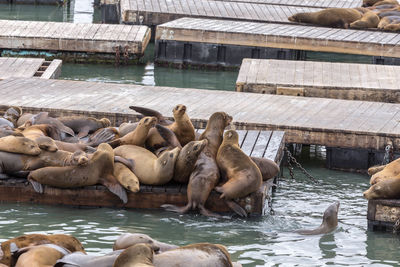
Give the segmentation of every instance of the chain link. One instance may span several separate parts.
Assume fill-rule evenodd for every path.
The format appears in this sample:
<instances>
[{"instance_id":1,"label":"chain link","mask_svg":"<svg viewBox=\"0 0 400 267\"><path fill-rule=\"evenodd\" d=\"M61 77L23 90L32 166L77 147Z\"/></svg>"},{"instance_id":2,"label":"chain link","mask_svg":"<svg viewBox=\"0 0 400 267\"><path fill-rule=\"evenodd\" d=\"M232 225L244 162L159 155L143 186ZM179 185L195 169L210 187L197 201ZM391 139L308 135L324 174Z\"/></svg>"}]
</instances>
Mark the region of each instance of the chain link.
<instances>
[{"instance_id":1,"label":"chain link","mask_svg":"<svg viewBox=\"0 0 400 267\"><path fill-rule=\"evenodd\" d=\"M400 228L400 216L396 221L393 226L393 234L397 234L399 232Z\"/></svg>"},{"instance_id":2,"label":"chain link","mask_svg":"<svg viewBox=\"0 0 400 267\"><path fill-rule=\"evenodd\" d=\"M126 65L128 64L129 56L129 47L128 45L124 47L124 51L123 55L124 59L124 64Z\"/></svg>"},{"instance_id":3,"label":"chain link","mask_svg":"<svg viewBox=\"0 0 400 267\"><path fill-rule=\"evenodd\" d=\"M120 46L116 46L115 49L115 66L119 66L120 62Z\"/></svg>"},{"instance_id":4,"label":"chain link","mask_svg":"<svg viewBox=\"0 0 400 267\"><path fill-rule=\"evenodd\" d=\"M315 183L319 183L319 181L315 178L308 172L303 168L299 162L297 162L296 158L294 158L290 151L286 148L288 147L284 147L284 151L286 152L287 158L288 167L291 178L294 179L293 167L292 162L298 168L310 179Z\"/></svg>"}]
</instances>

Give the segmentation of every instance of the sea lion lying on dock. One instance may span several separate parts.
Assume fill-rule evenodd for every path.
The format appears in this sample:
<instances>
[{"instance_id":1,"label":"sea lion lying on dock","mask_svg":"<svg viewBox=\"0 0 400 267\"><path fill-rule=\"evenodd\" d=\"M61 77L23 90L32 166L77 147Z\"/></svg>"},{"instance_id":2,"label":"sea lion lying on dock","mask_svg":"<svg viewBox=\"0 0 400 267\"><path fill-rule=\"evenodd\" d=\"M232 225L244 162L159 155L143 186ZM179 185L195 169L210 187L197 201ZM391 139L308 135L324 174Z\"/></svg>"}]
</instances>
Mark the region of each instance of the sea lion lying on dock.
<instances>
[{"instance_id":1,"label":"sea lion lying on dock","mask_svg":"<svg viewBox=\"0 0 400 267\"><path fill-rule=\"evenodd\" d=\"M118 250L125 249L133 245L141 243L149 244L154 251L158 253L162 253L169 250L173 249L178 248L178 246L158 241L145 234L135 233L126 233L121 235L120 235L116 241L115 241L113 246L113 250Z\"/></svg>"},{"instance_id":2,"label":"sea lion lying on dock","mask_svg":"<svg viewBox=\"0 0 400 267\"><path fill-rule=\"evenodd\" d=\"M67 255L71 253L70 251L60 246L53 244L44 244L42 245L38 245L26 247L19 249L13 253L14 262L16 262L15 267L28 267L26 266L35 267L47 267L54 266L58 260Z\"/></svg>"},{"instance_id":3,"label":"sea lion lying on dock","mask_svg":"<svg viewBox=\"0 0 400 267\"><path fill-rule=\"evenodd\" d=\"M380 21L380 19L378 15L374 12L371 11L367 12L361 17L362 18L351 23L350 24L350 28L359 29L376 28L378 25Z\"/></svg>"},{"instance_id":4,"label":"sea lion lying on dock","mask_svg":"<svg viewBox=\"0 0 400 267\"><path fill-rule=\"evenodd\" d=\"M393 178L400 178L400 159L397 159L385 165L378 168L374 170L376 172L371 176L370 180L370 184L373 185L382 181L386 179ZM374 171L370 168L368 171L372 173Z\"/></svg>"},{"instance_id":5,"label":"sea lion lying on dock","mask_svg":"<svg viewBox=\"0 0 400 267\"><path fill-rule=\"evenodd\" d=\"M147 244L136 244L132 246L131 246L123 251L116 259L113 265L113 267L154 267L153 262L153 251L151 247Z\"/></svg>"},{"instance_id":6,"label":"sea lion lying on dock","mask_svg":"<svg viewBox=\"0 0 400 267\"><path fill-rule=\"evenodd\" d=\"M205 131L200 136L199 140L207 139L207 145L200 154L196 162L195 167L190 176L187 190L188 202L186 206L180 208L176 206L167 204L160 206L167 210L181 213L185 213L192 209L199 209L200 213L206 216L220 216L208 210L207 210L204 205L211 191L217 184L220 177L220 173L216 161L216 157L218 149L222 142L224 129L231 123L232 117L224 112L217 112L212 114L208 121Z\"/></svg>"},{"instance_id":7,"label":"sea lion lying on dock","mask_svg":"<svg viewBox=\"0 0 400 267\"><path fill-rule=\"evenodd\" d=\"M2 119L1 117L0 120L0 125L5 124L13 128L16 128L17 126L17 122L22 113L22 109L19 107L13 106L9 108L8 108L3 115ZM11 123L8 123L9 122Z\"/></svg>"},{"instance_id":8,"label":"sea lion lying on dock","mask_svg":"<svg viewBox=\"0 0 400 267\"><path fill-rule=\"evenodd\" d=\"M363 2L362 7L366 7L377 6L390 4L393 5L397 5L399 4L397 0L363 0Z\"/></svg>"},{"instance_id":9,"label":"sea lion lying on dock","mask_svg":"<svg viewBox=\"0 0 400 267\"><path fill-rule=\"evenodd\" d=\"M26 121L24 125L27 126L41 124L49 124L55 126L61 133L61 140L63 140L66 138L66 134L73 136L75 135L74 131L70 128L66 126L57 119L49 116L48 112L41 112L39 113L34 115L27 121Z\"/></svg>"},{"instance_id":10,"label":"sea lion lying on dock","mask_svg":"<svg viewBox=\"0 0 400 267\"><path fill-rule=\"evenodd\" d=\"M350 24L362 18L362 13L356 9L352 8L328 8L323 10L315 12L311 12L299 13L292 15L287 19L292 22L307 23L320 26L342 28L348 28Z\"/></svg>"},{"instance_id":11,"label":"sea lion lying on dock","mask_svg":"<svg viewBox=\"0 0 400 267\"><path fill-rule=\"evenodd\" d=\"M28 155L33 155L33 156L41 154L41 150L36 142L28 138L23 137L11 136L8 136L0 138L0 151L6 152L23 154Z\"/></svg>"},{"instance_id":12,"label":"sea lion lying on dock","mask_svg":"<svg viewBox=\"0 0 400 267\"><path fill-rule=\"evenodd\" d=\"M400 195L400 179L398 178L387 178L383 180L382 180L377 183L373 184L370 188L363 193L364 198L368 200L381 198L386 199L398 199Z\"/></svg>"},{"instance_id":13,"label":"sea lion lying on dock","mask_svg":"<svg viewBox=\"0 0 400 267\"><path fill-rule=\"evenodd\" d=\"M232 200L246 196L258 190L262 183L262 175L257 165L252 161L250 157L243 152L238 145L239 137L238 133L234 130L227 130L224 134L222 143L219 148L216 158L217 164L220 170L223 181L227 181L223 185L215 187L215 190L221 194L220 198L222 198L231 209L239 215L243 217L247 217L247 212L235 202Z\"/></svg>"},{"instance_id":14,"label":"sea lion lying on dock","mask_svg":"<svg viewBox=\"0 0 400 267\"><path fill-rule=\"evenodd\" d=\"M254 157L250 157L252 161L256 164L260 171L261 172L263 181L266 181L275 177L280 171L280 167L272 160L265 158Z\"/></svg>"},{"instance_id":15,"label":"sea lion lying on dock","mask_svg":"<svg viewBox=\"0 0 400 267\"><path fill-rule=\"evenodd\" d=\"M11 262L11 254L10 247L13 242L18 248L22 248L30 246L45 244L54 244L62 247L72 252L79 251L84 253L85 251L82 245L79 240L72 236L63 234L44 235L42 234L27 234L29 235L24 235L5 241L1 243L1 250L3 253L3 257L0 257L0 263L6 264L6 265L10 266Z\"/></svg>"},{"instance_id":16,"label":"sea lion lying on dock","mask_svg":"<svg viewBox=\"0 0 400 267\"><path fill-rule=\"evenodd\" d=\"M321 225L317 228L312 230L301 230L295 231L298 233L304 235L312 235L325 234L331 232L336 229L336 228L338 224L338 212L339 210L340 202L334 202L336 203L330 205L325 211L323 215L323 221Z\"/></svg>"},{"instance_id":17,"label":"sea lion lying on dock","mask_svg":"<svg viewBox=\"0 0 400 267\"><path fill-rule=\"evenodd\" d=\"M105 118L103 118L99 120L95 118L91 117L77 116L69 116L67 117L59 117L58 120L66 126L72 129L77 136L78 138L82 138L102 128L105 128L111 126L111 123L109 119Z\"/></svg>"},{"instance_id":18,"label":"sea lion lying on dock","mask_svg":"<svg viewBox=\"0 0 400 267\"><path fill-rule=\"evenodd\" d=\"M31 172L28 177L28 180L32 185L35 191L39 193L43 193L42 183L48 185L61 188L71 188L80 187L98 184L102 184L107 187L110 191L116 195L125 203L127 202L127 195L125 190L118 182L113 174L114 166L114 150L107 144L104 143L99 145L95 153L91 157L88 164L81 166L49 167L42 168Z\"/></svg>"}]
</instances>

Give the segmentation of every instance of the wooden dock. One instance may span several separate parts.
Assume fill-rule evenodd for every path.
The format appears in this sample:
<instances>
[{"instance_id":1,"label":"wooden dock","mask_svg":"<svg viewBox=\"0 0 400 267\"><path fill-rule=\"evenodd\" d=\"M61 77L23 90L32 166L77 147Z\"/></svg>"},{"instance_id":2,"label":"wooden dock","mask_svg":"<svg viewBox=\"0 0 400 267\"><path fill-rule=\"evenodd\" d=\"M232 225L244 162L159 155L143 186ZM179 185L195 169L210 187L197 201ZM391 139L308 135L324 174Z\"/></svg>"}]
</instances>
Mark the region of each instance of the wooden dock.
<instances>
[{"instance_id":1,"label":"wooden dock","mask_svg":"<svg viewBox=\"0 0 400 267\"><path fill-rule=\"evenodd\" d=\"M151 36L150 29L146 26L123 25L64 23L58 22L22 21L10 20L0 20L0 50L2 50L3 54L7 54L7 50L18 51L24 51L24 54L29 54L25 51L36 51L31 54L38 55L37 51L46 51L38 56L43 55L47 58L56 57L68 61L80 61L85 62L109 60L114 61L118 58L132 62L136 62L143 55Z\"/></svg>"},{"instance_id":2,"label":"wooden dock","mask_svg":"<svg viewBox=\"0 0 400 267\"><path fill-rule=\"evenodd\" d=\"M244 59L239 72L238 78L236 82L236 91L245 92L274 94L343 99L373 101L395 103L400 103L400 66L390 66L366 64L336 63L304 61L271 60L261 59Z\"/></svg>"},{"instance_id":3,"label":"wooden dock","mask_svg":"<svg viewBox=\"0 0 400 267\"><path fill-rule=\"evenodd\" d=\"M311 12L321 10L317 8L282 5L273 5L254 3L205 0L177 0L173 1L155 0L144 0L140 1L132 0L120 0L121 21L128 24L132 23L153 26L168 22L182 17L199 18L228 19L251 21L290 23L287 18L295 13L304 12Z\"/></svg>"},{"instance_id":4,"label":"wooden dock","mask_svg":"<svg viewBox=\"0 0 400 267\"><path fill-rule=\"evenodd\" d=\"M62 61L57 59L50 61L46 61L45 59L35 58L24 58L4 57L0 57L0 80L12 77L24 78L28 78L35 77L47 79L55 79L59 77L61 70Z\"/></svg>"},{"instance_id":5,"label":"wooden dock","mask_svg":"<svg viewBox=\"0 0 400 267\"><path fill-rule=\"evenodd\" d=\"M207 120L212 113L218 111L224 111L233 116L234 122L238 129L278 130L285 131L286 143L317 144L329 147L356 148L383 150L388 143L392 141L395 152L400 146L400 104L317 98L236 92L149 86L58 80L10 78L0 81L1 104L22 106L26 112L46 110L51 112L58 116L63 115L83 114L98 117L108 117L116 126L125 121L134 120L138 117L127 107L131 105L143 106L158 110L163 114L169 115L176 104L185 104L188 108L188 113L197 128L203 128Z\"/></svg>"},{"instance_id":6,"label":"wooden dock","mask_svg":"<svg viewBox=\"0 0 400 267\"><path fill-rule=\"evenodd\" d=\"M274 23L264 23L193 18L183 18L157 26L156 35L156 62L171 64L220 66L225 67L229 66L236 67L240 66L243 58L279 59L294 60L305 60L308 51L339 53L372 56L377 58L371 58L371 63L388 64L400 64L400 33L319 27L300 25L289 25Z\"/></svg>"},{"instance_id":7,"label":"wooden dock","mask_svg":"<svg viewBox=\"0 0 400 267\"><path fill-rule=\"evenodd\" d=\"M375 199L368 201L368 211L367 215L368 223L368 229L374 231L392 231L394 225L398 220L400 223L400 199Z\"/></svg>"},{"instance_id":8,"label":"wooden dock","mask_svg":"<svg viewBox=\"0 0 400 267\"><path fill-rule=\"evenodd\" d=\"M362 0L324 0L320 1L306 0L307 1L301 0L290 0L292 1L284 0L215 0L218 1L239 2L248 3L266 4L270 5L293 6L305 7L326 8L353 8L362 6Z\"/></svg>"},{"instance_id":9,"label":"wooden dock","mask_svg":"<svg viewBox=\"0 0 400 267\"><path fill-rule=\"evenodd\" d=\"M162 186L151 186L141 185L138 193L128 192L128 202L124 205L120 199L110 192L103 186L92 186L79 189L61 189L48 186L44 186L44 194L39 194L35 192L30 184L24 179L9 179L7 180L0 180L0 202L15 202L60 205L84 206L99 207L113 207L143 209L156 209L165 204L173 204L183 206L187 204L187 185L175 184L169 184ZM267 158L273 160L280 165L283 156L284 138L284 132L278 131L239 131L240 137L240 144L244 152L251 156ZM238 203L252 215L263 215L267 213L270 205L269 200L272 193L273 178L264 183L257 192L251 194L245 198L239 199ZM206 202L206 207L215 212L231 212L225 203L219 199L220 194L213 191Z\"/></svg>"}]
</instances>

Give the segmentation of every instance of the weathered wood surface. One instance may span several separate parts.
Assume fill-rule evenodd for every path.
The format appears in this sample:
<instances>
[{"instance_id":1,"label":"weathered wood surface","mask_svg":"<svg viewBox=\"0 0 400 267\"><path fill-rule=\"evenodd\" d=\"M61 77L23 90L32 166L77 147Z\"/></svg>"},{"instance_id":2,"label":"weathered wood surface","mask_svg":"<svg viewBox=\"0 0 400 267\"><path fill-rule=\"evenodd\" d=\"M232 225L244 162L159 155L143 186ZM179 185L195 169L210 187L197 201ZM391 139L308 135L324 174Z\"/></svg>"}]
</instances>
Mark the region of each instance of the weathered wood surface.
<instances>
[{"instance_id":1,"label":"weathered wood surface","mask_svg":"<svg viewBox=\"0 0 400 267\"><path fill-rule=\"evenodd\" d=\"M400 103L400 66L390 66L366 64L337 63L323 62L278 60L252 59L244 59L239 72L238 78L236 82L236 91L275 94L298 95L309 97L317 97L356 100L376 101L381 102Z\"/></svg>"},{"instance_id":2,"label":"weathered wood surface","mask_svg":"<svg viewBox=\"0 0 400 267\"><path fill-rule=\"evenodd\" d=\"M393 57L400 57L400 34L387 32L332 28L308 26L304 25L288 25L273 23L262 23L239 21L217 20L193 18L183 18L157 26L156 37L156 41L161 40L170 41L193 42L260 47L282 48L287 49L326 52L345 53L363 55Z\"/></svg>"},{"instance_id":3,"label":"weathered wood surface","mask_svg":"<svg viewBox=\"0 0 400 267\"><path fill-rule=\"evenodd\" d=\"M327 8L347 8L362 7L362 1L360 0L305 0L307 1L301 0L289 0L291 1L285 0L214 0L217 1L240 2L246 3L250 3L267 4L271 5L294 6L308 7Z\"/></svg>"},{"instance_id":4,"label":"weathered wood surface","mask_svg":"<svg viewBox=\"0 0 400 267\"><path fill-rule=\"evenodd\" d=\"M62 60L45 61L45 59L39 58L24 58L4 57L0 57L0 79L4 79L12 77L25 78L38 77L48 79L53 78L57 78L60 74Z\"/></svg>"},{"instance_id":5,"label":"weathered wood surface","mask_svg":"<svg viewBox=\"0 0 400 267\"><path fill-rule=\"evenodd\" d=\"M304 12L311 12L321 10L317 8L275 5L248 3L206 0L177 0L173 1L153 0L144 0L140 1L132 0L120 0L121 18L122 22L127 23L150 25L157 25L183 17L189 17L193 18L198 17L206 18L227 19L286 23L290 23L287 18L295 13Z\"/></svg>"},{"instance_id":6,"label":"weathered wood surface","mask_svg":"<svg viewBox=\"0 0 400 267\"><path fill-rule=\"evenodd\" d=\"M108 117L114 124L118 125L124 121L133 120L138 117L128 107L132 105L143 106L158 110L162 113L168 115L176 104L185 104L188 108L188 113L196 126L201 128L205 126L206 121L213 112L224 111L233 116L234 124L240 129L278 130L285 131L286 143L316 144L334 147L369 148L383 151L388 142L392 142L395 150L400 148L400 104L318 98L311 98L277 95L179 88L145 86L75 81L57 80L11 78L0 81L1 104L23 106L26 111L34 111L45 110L57 115L83 114L98 117Z\"/></svg>"},{"instance_id":7,"label":"weathered wood surface","mask_svg":"<svg viewBox=\"0 0 400 267\"><path fill-rule=\"evenodd\" d=\"M400 199L377 199L373 200L368 200L368 210L367 214L368 224L368 228L372 230L392 230L394 225L396 221L400 219Z\"/></svg>"},{"instance_id":8,"label":"weathered wood surface","mask_svg":"<svg viewBox=\"0 0 400 267\"><path fill-rule=\"evenodd\" d=\"M159 208L163 204L174 204L180 206L184 206L187 202L187 196L186 185L176 184L168 184L164 186L151 186L141 185L141 190L137 193L128 192L128 203L123 205L118 197L111 193L103 186L93 186L76 189L62 189L44 186L44 194L39 194L35 192L30 184L24 179L9 179L7 180L0 180L0 202L11 202L34 203L58 205L56 204L79 206L112 207L151 209ZM240 137L240 143L243 149L248 155L268 158L280 164L283 156L284 138L284 132L276 131L243 131L239 131ZM253 193L237 202L251 214L256 215L263 215L267 210L268 200L268 196L271 192L271 188L273 179L263 183L263 184L257 192ZM224 202L219 199L220 194L213 191L208 199L205 206L215 212L230 212L230 210Z\"/></svg>"},{"instance_id":9,"label":"weathered wood surface","mask_svg":"<svg viewBox=\"0 0 400 267\"><path fill-rule=\"evenodd\" d=\"M124 25L94 24L55 22L25 21L9 20L0 20L0 48L9 49L22 49L35 50L58 51L98 53L115 53L116 47L120 46L123 48L127 47L129 53L133 54L142 55L150 39L150 29L146 26Z\"/></svg>"}]
</instances>

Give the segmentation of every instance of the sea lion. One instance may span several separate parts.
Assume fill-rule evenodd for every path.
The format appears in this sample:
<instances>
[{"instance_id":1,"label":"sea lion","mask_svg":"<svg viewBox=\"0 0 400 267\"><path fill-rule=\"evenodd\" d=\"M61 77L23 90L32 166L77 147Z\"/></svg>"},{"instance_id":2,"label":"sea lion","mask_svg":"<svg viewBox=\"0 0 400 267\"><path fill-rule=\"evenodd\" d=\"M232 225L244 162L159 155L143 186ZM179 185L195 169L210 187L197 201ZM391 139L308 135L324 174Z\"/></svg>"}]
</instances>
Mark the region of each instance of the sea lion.
<instances>
[{"instance_id":1,"label":"sea lion","mask_svg":"<svg viewBox=\"0 0 400 267\"><path fill-rule=\"evenodd\" d=\"M298 233L304 235L310 235L325 234L331 232L336 229L336 228L338 224L338 212L339 210L340 202L334 202L336 203L330 205L325 211L323 215L323 219L322 223L318 228L311 230L301 230L295 231Z\"/></svg>"},{"instance_id":2,"label":"sea lion","mask_svg":"<svg viewBox=\"0 0 400 267\"><path fill-rule=\"evenodd\" d=\"M52 267L58 261L56 260L60 259L71 252L66 249L62 247L53 244L46 244L42 245L31 246L20 249L13 254L16 262L15 267Z\"/></svg>"},{"instance_id":3,"label":"sea lion","mask_svg":"<svg viewBox=\"0 0 400 267\"><path fill-rule=\"evenodd\" d=\"M192 209L199 209L200 213L206 216L219 216L206 209L204 205L212 189L215 187L219 180L220 176L219 170L215 158L219 147L222 141L222 137L225 127L229 125L233 118L224 112L217 112L212 114L207 123L206 129L200 136L199 140L207 139L208 143L199 156L194 169L190 176L187 190L188 202L186 206L180 208L173 205L166 204L161 206L167 210L181 213L185 213Z\"/></svg>"},{"instance_id":4,"label":"sea lion","mask_svg":"<svg viewBox=\"0 0 400 267\"><path fill-rule=\"evenodd\" d=\"M373 185L386 179L393 178L400 178L400 159L396 159L388 164L384 165L382 170L377 172L371 176L370 180L370 184Z\"/></svg>"},{"instance_id":5,"label":"sea lion","mask_svg":"<svg viewBox=\"0 0 400 267\"><path fill-rule=\"evenodd\" d=\"M369 168L367 171L368 175L372 176L373 175L378 172L383 170L384 169L386 165L377 165L379 166L374 166Z\"/></svg>"},{"instance_id":6,"label":"sea lion","mask_svg":"<svg viewBox=\"0 0 400 267\"><path fill-rule=\"evenodd\" d=\"M91 157L88 164L81 166L49 167L42 168L31 172L28 177L28 180L32 185L35 191L39 193L43 193L43 188L41 184L44 184L61 188L71 188L80 187L98 184L102 184L107 187L110 191L116 195L125 203L127 202L127 196L126 192L113 175L114 163L114 152L108 144L103 143L99 145L95 153Z\"/></svg>"},{"instance_id":7,"label":"sea lion","mask_svg":"<svg viewBox=\"0 0 400 267\"><path fill-rule=\"evenodd\" d=\"M3 118L9 121L13 124L13 127L17 127L17 122L22 113L22 109L21 107L13 106L9 108L4 112Z\"/></svg>"},{"instance_id":8,"label":"sea lion","mask_svg":"<svg viewBox=\"0 0 400 267\"><path fill-rule=\"evenodd\" d=\"M33 115L34 117L34 114L30 113L24 113L18 118L17 123L17 127L19 127L25 124L26 121L30 120Z\"/></svg>"},{"instance_id":9,"label":"sea lion","mask_svg":"<svg viewBox=\"0 0 400 267\"><path fill-rule=\"evenodd\" d=\"M122 137L131 132L135 130L138 124L138 122L133 123L129 122L125 122L119 125L118 130L119 131L120 137Z\"/></svg>"},{"instance_id":10,"label":"sea lion","mask_svg":"<svg viewBox=\"0 0 400 267\"><path fill-rule=\"evenodd\" d=\"M143 115L143 116L147 116L156 117L158 121L158 123L164 126L170 125L174 122L166 118L159 112L155 110L143 107L135 106L129 106L129 108Z\"/></svg>"},{"instance_id":11,"label":"sea lion","mask_svg":"<svg viewBox=\"0 0 400 267\"><path fill-rule=\"evenodd\" d=\"M392 23L384 27L384 30L387 31L396 32L400 31L400 23L395 23L397 24Z\"/></svg>"},{"instance_id":12,"label":"sea lion","mask_svg":"<svg viewBox=\"0 0 400 267\"><path fill-rule=\"evenodd\" d=\"M93 147L97 147L99 144L103 143L107 143L112 141L121 137L121 136L119 132L116 128L112 127L108 127L106 128L101 128L91 135L89 137L87 144L88 145Z\"/></svg>"},{"instance_id":13,"label":"sea lion","mask_svg":"<svg viewBox=\"0 0 400 267\"><path fill-rule=\"evenodd\" d=\"M96 150L87 144L81 143L70 143L62 141L56 140L55 141L55 142L57 146L60 150L68 151L73 153L76 151L93 152Z\"/></svg>"},{"instance_id":14,"label":"sea lion","mask_svg":"<svg viewBox=\"0 0 400 267\"><path fill-rule=\"evenodd\" d=\"M383 198L384 199L398 199L400 195L400 179L398 178L389 178L382 180L377 183L372 185L369 189L364 192L363 195L367 200Z\"/></svg>"},{"instance_id":15,"label":"sea lion","mask_svg":"<svg viewBox=\"0 0 400 267\"><path fill-rule=\"evenodd\" d=\"M36 142L28 138L23 137L11 136L8 136L0 138L0 151L14 153L18 153L28 155L39 155L41 152L41 150Z\"/></svg>"},{"instance_id":16,"label":"sea lion","mask_svg":"<svg viewBox=\"0 0 400 267\"><path fill-rule=\"evenodd\" d=\"M387 16L382 18L379 23L377 27L379 29L385 29L385 27L391 24L396 24L400 23L400 15L398 16Z\"/></svg>"},{"instance_id":17,"label":"sea lion","mask_svg":"<svg viewBox=\"0 0 400 267\"><path fill-rule=\"evenodd\" d=\"M47 136L40 136L34 140L38 145L40 149L51 152L54 152L58 150L58 148L54 140L51 138Z\"/></svg>"},{"instance_id":18,"label":"sea lion","mask_svg":"<svg viewBox=\"0 0 400 267\"><path fill-rule=\"evenodd\" d=\"M352 23L350 23L350 28L360 29L375 28L377 27L380 21L380 20L379 16L375 13L371 11L367 12L362 16L362 18Z\"/></svg>"},{"instance_id":19,"label":"sea lion","mask_svg":"<svg viewBox=\"0 0 400 267\"><path fill-rule=\"evenodd\" d=\"M113 250L118 250L125 249L131 246L136 244L143 243L147 244L151 246L152 250L158 253L162 253L169 250L173 249L178 248L178 246L169 244L162 242L156 240L145 234L135 233L127 233L120 235L114 243L113 248Z\"/></svg>"},{"instance_id":20,"label":"sea lion","mask_svg":"<svg viewBox=\"0 0 400 267\"><path fill-rule=\"evenodd\" d=\"M158 158L152 153L146 149L138 146L130 145L124 145L118 147L114 149L115 155L120 156L124 158L133 160L135 164L133 171L138 178L141 183L151 185L160 185L164 184L168 182L172 179L174 172L174 168L177 157L181 149L177 148L170 151L166 151L160 154Z\"/></svg>"},{"instance_id":21,"label":"sea lion","mask_svg":"<svg viewBox=\"0 0 400 267\"><path fill-rule=\"evenodd\" d=\"M154 266L159 267L169 266L180 267L194 266L199 267L233 267L229 252L227 250L223 245L206 243L197 243L184 246L158 254L154 255L153 262Z\"/></svg>"},{"instance_id":22,"label":"sea lion","mask_svg":"<svg viewBox=\"0 0 400 267\"><path fill-rule=\"evenodd\" d=\"M280 169L279 165L278 165L273 161L269 159L265 158L253 157L251 157L251 159L257 166L261 172L263 181L266 181L272 178L273 178L279 173Z\"/></svg>"},{"instance_id":23,"label":"sea lion","mask_svg":"<svg viewBox=\"0 0 400 267\"><path fill-rule=\"evenodd\" d=\"M58 120L66 126L70 128L77 134L78 138L82 138L102 128L105 128L111 126L111 123L109 119L105 118L103 118L99 120L95 118L91 117L77 116L69 116L67 117L59 117Z\"/></svg>"},{"instance_id":24,"label":"sea lion","mask_svg":"<svg viewBox=\"0 0 400 267\"><path fill-rule=\"evenodd\" d=\"M29 138L33 140L37 139L39 137L46 136L50 137L55 140L61 140L61 134L59 130L56 126L47 124L38 124L34 125L23 127L18 128L17 130L21 131L22 134L27 138Z\"/></svg>"},{"instance_id":25,"label":"sea lion","mask_svg":"<svg viewBox=\"0 0 400 267\"><path fill-rule=\"evenodd\" d=\"M75 135L73 130L70 128L66 126L57 119L52 117L48 116L48 112L41 112L39 113L34 115L27 121L26 121L24 125L27 126L39 124L49 124L54 126L61 132L61 136L62 140L66 137L65 133L66 134L73 136Z\"/></svg>"},{"instance_id":26,"label":"sea lion","mask_svg":"<svg viewBox=\"0 0 400 267\"><path fill-rule=\"evenodd\" d=\"M304 23L308 23L321 26L329 27L348 28L349 24L357 20L361 19L362 13L357 10L353 8L328 8L323 10L315 12L311 12L299 13L293 15L288 18L289 21L294 22Z\"/></svg>"},{"instance_id":27,"label":"sea lion","mask_svg":"<svg viewBox=\"0 0 400 267\"><path fill-rule=\"evenodd\" d=\"M150 129L151 128L156 124L157 120L157 118L153 117L144 117L139 121L138 125L135 130L122 137L108 143L114 148L123 145L129 145L144 146L147 137Z\"/></svg>"},{"instance_id":28,"label":"sea lion","mask_svg":"<svg viewBox=\"0 0 400 267\"><path fill-rule=\"evenodd\" d=\"M11 263L11 254L10 247L13 242L18 248L22 248L35 245L48 244L54 244L62 247L72 252L79 251L85 253L85 251L82 245L79 240L72 236L63 234L44 235L42 234L27 234L29 235L24 235L5 241L1 243L1 249L3 252L3 256L0 260L0 262L9 266Z\"/></svg>"},{"instance_id":29,"label":"sea lion","mask_svg":"<svg viewBox=\"0 0 400 267\"><path fill-rule=\"evenodd\" d=\"M22 133L21 133L13 128L9 126L5 125L0 125L0 138L3 137L8 136L10 135L23 137Z\"/></svg>"},{"instance_id":30,"label":"sea lion","mask_svg":"<svg viewBox=\"0 0 400 267\"><path fill-rule=\"evenodd\" d=\"M113 267L154 267L153 263L153 251L149 245L147 244L136 244L126 249L118 256L113 265Z\"/></svg>"},{"instance_id":31,"label":"sea lion","mask_svg":"<svg viewBox=\"0 0 400 267\"><path fill-rule=\"evenodd\" d=\"M246 211L237 204L233 199L244 197L258 190L262 183L262 175L256 164L252 161L250 157L243 152L238 145L239 137L238 133L234 130L227 130L224 134L222 143L219 148L216 158L217 164L220 170L223 180L227 181L221 186L215 187L215 190L221 194L220 198L224 199L228 206L240 216L247 217Z\"/></svg>"},{"instance_id":32,"label":"sea lion","mask_svg":"<svg viewBox=\"0 0 400 267\"><path fill-rule=\"evenodd\" d=\"M115 161L113 174L121 185L125 188L134 193L138 192L140 189L140 185L139 180L135 173L124 164L116 162Z\"/></svg>"},{"instance_id":33,"label":"sea lion","mask_svg":"<svg viewBox=\"0 0 400 267\"><path fill-rule=\"evenodd\" d=\"M363 0L362 8L363 7L377 6L390 4L392 5L396 5L400 4L396 1L398 0Z\"/></svg>"}]
</instances>

